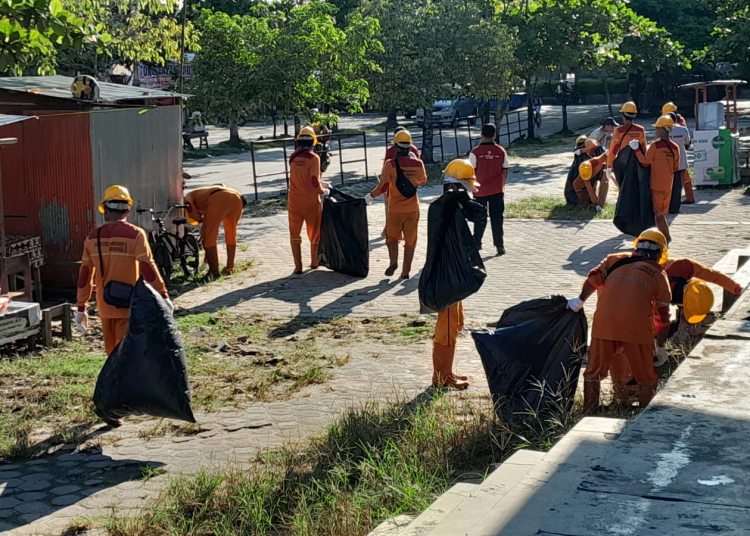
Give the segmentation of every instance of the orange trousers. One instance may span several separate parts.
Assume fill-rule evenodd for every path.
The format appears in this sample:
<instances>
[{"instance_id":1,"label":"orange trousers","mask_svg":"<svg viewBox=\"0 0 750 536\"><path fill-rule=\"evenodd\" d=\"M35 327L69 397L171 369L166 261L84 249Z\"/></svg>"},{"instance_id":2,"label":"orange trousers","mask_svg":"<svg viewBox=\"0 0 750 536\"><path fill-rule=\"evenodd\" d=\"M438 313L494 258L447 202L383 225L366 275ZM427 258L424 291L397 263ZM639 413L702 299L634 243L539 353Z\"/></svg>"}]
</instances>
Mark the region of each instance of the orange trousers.
<instances>
[{"instance_id":1,"label":"orange trousers","mask_svg":"<svg viewBox=\"0 0 750 536\"><path fill-rule=\"evenodd\" d=\"M101 318L102 327L105 349L107 356L111 354L127 332L129 323L129 318Z\"/></svg>"},{"instance_id":2,"label":"orange trousers","mask_svg":"<svg viewBox=\"0 0 750 536\"><path fill-rule=\"evenodd\" d=\"M399 241L403 235L404 248L415 248L417 243L418 233L418 225L420 217L420 211L400 213L394 213L389 210L386 221L386 242L389 243Z\"/></svg>"},{"instance_id":3,"label":"orange trousers","mask_svg":"<svg viewBox=\"0 0 750 536\"><path fill-rule=\"evenodd\" d=\"M202 235L202 243L204 248L212 248L217 246L220 225L223 223L225 236L225 242L227 246L237 246L237 228L243 213L243 207L242 200L239 195L231 191L221 190L209 196L207 206L206 213L203 220Z\"/></svg>"},{"instance_id":4,"label":"orange trousers","mask_svg":"<svg viewBox=\"0 0 750 536\"><path fill-rule=\"evenodd\" d=\"M659 379L655 371L653 363L654 353L654 343L642 344L607 340L593 338L589 348L589 361L584 374L584 380L599 381L605 378L609 372L616 387L622 387L633 378L640 384L656 384Z\"/></svg>"},{"instance_id":5,"label":"orange trousers","mask_svg":"<svg viewBox=\"0 0 750 536\"><path fill-rule=\"evenodd\" d=\"M433 385L449 385L457 380L466 380L465 376L456 377L452 370L458 336L464 325L464 319L462 302L458 302L446 309L438 312L438 316L433 343L433 372L432 381Z\"/></svg>"},{"instance_id":6,"label":"orange trousers","mask_svg":"<svg viewBox=\"0 0 750 536\"><path fill-rule=\"evenodd\" d=\"M322 205L317 203L305 208L289 208L288 213L290 236L291 242L300 242L303 223L305 225L308 237L311 244L318 244L320 241L320 235L322 212Z\"/></svg>"}]
</instances>

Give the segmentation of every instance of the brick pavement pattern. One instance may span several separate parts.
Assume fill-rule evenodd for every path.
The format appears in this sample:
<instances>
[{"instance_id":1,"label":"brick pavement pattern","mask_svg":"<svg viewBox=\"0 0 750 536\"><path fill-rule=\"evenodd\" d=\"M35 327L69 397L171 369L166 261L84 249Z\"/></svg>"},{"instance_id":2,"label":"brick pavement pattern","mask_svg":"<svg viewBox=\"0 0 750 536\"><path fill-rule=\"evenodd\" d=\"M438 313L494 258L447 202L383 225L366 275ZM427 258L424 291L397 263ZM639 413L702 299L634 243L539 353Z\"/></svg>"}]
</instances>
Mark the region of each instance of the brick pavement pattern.
<instances>
[{"instance_id":1,"label":"brick pavement pattern","mask_svg":"<svg viewBox=\"0 0 750 536\"><path fill-rule=\"evenodd\" d=\"M428 387L431 368L429 343L400 347L373 341L365 352L353 353L349 363L333 371L333 379L325 385L307 388L286 401L254 404L209 414L196 414L202 430L196 435L181 437L138 437L156 422L128 423L116 431L100 431L101 446L78 451L71 444L37 459L0 465L0 532L10 534L59 534L73 518L103 516L116 507L120 512L135 511L157 494L171 475L236 464L250 464L259 451L316 433L351 406L374 400L409 400ZM241 254L256 261L251 271L192 291L175 300L178 307L191 312L229 308L235 312L262 312L270 317L289 318L300 315L327 318L343 315L358 317L384 316L418 312L417 288L419 272L406 282L382 275L387 265L387 253L379 233L384 223L383 205L376 204L368 208L371 244L371 273L366 279L356 279L321 269L292 277L286 214L242 219L240 241L250 247ZM509 220L506 225L506 257L485 257L488 277L480 292L466 301L465 306L469 328L480 328L497 320L504 308L530 298L557 292L571 297L578 292L586 273L609 253L630 243L609 221L571 222ZM750 218L746 217L749 198L736 191L698 192L699 205L688 206L673 220L672 256L687 255L712 266L732 248L744 247L750 240ZM473 379L472 390L479 394L487 391L480 361L466 332L459 342L457 367ZM440 192L433 186L420 192L423 203L420 237L414 267L424 264L427 203ZM162 467L167 473L143 482L141 467ZM540 182L545 188L562 190L562 179L558 175Z\"/></svg>"}]
</instances>

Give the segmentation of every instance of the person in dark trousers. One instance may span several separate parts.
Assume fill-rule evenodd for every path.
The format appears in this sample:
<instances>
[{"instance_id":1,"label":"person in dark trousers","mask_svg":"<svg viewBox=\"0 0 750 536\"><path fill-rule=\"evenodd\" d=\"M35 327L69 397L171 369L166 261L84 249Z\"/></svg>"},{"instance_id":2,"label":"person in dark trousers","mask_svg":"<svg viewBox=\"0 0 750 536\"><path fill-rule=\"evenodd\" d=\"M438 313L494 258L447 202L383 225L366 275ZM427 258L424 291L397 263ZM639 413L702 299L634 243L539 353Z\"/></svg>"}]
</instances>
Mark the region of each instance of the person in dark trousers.
<instances>
[{"instance_id":1,"label":"person in dark trousers","mask_svg":"<svg viewBox=\"0 0 750 536\"><path fill-rule=\"evenodd\" d=\"M473 149L470 154L469 159L476 171L476 177L481 186L475 196L476 202L488 209L492 227L493 241L497 251L497 255L505 255L503 228L505 187L508 177L508 163L507 154L504 148L495 142L496 136L496 128L494 124L489 123L483 125L481 135L482 143ZM474 239L478 249L482 250L482 241L486 226L486 220L475 223L474 230Z\"/></svg>"}]
</instances>

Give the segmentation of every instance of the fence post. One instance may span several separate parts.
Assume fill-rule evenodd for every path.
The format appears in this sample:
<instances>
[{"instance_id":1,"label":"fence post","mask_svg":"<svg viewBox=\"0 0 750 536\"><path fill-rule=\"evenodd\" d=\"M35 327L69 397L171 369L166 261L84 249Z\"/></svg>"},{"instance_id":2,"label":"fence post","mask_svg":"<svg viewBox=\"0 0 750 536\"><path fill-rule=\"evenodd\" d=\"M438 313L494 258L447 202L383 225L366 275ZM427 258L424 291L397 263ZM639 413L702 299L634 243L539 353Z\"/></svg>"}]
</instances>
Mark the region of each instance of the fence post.
<instances>
[{"instance_id":1,"label":"fence post","mask_svg":"<svg viewBox=\"0 0 750 536\"><path fill-rule=\"evenodd\" d=\"M508 144L509 148L512 143L509 122L509 114L506 113L504 117L506 124L506 131L508 138Z\"/></svg>"},{"instance_id":2,"label":"fence post","mask_svg":"<svg viewBox=\"0 0 750 536\"><path fill-rule=\"evenodd\" d=\"M468 137L469 151L471 151L472 147L471 128L471 119L467 117L467 129Z\"/></svg>"},{"instance_id":3,"label":"fence post","mask_svg":"<svg viewBox=\"0 0 750 536\"><path fill-rule=\"evenodd\" d=\"M454 138L456 153L456 158L458 158L459 154L459 146L457 130L457 126L454 122L453 131L454 129Z\"/></svg>"},{"instance_id":4,"label":"fence post","mask_svg":"<svg viewBox=\"0 0 750 536\"><path fill-rule=\"evenodd\" d=\"M444 146L443 148L444 143L444 139L442 129L442 125L438 123L438 129L440 140L441 159L441 163L445 161L444 150Z\"/></svg>"},{"instance_id":5,"label":"fence post","mask_svg":"<svg viewBox=\"0 0 750 536\"><path fill-rule=\"evenodd\" d=\"M287 145L287 140L284 140L283 143L284 164L285 172L285 176L286 180L287 190L289 189L289 179L290 179L288 166Z\"/></svg>"},{"instance_id":6,"label":"fence post","mask_svg":"<svg viewBox=\"0 0 750 536\"><path fill-rule=\"evenodd\" d=\"M251 140L250 145L253 177L255 201L258 201L259 197L258 193L257 176L256 168L255 149L255 145Z\"/></svg>"},{"instance_id":7,"label":"fence post","mask_svg":"<svg viewBox=\"0 0 750 536\"><path fill-rule=\"evenodd\" d=\"M341 184L343 187L345 180L344 182L343 162L342 151L341 142L341 138L339 137L337 138L338 146L338 150L340 165L340 170Z\"/></svg>"},{"instance_id":8,"label":"fence post","mask_svg":"<svg viewBox=\"0 0 750 536\"><path fill-rule=\"evenodd\" d=\"M363 137L363 142L365 166L365 180L369 179L368 158L367 148L366 131L362 131Z\"/></svg>"}]
</instances>

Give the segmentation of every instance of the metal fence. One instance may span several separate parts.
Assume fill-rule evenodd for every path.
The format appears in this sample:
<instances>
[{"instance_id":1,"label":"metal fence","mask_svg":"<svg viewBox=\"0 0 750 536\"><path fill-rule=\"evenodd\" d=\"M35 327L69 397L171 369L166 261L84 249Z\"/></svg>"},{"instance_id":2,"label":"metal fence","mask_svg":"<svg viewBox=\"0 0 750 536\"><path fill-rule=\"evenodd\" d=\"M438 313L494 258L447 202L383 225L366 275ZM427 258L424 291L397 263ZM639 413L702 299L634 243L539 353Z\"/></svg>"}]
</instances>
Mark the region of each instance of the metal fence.
<instances>
[{"instance_id":1,"label":"metal fence","mask_svg":"<svg viewBox=\"0 0 750 536\"><path fill-rule=\"evenodd\" d=\"M483 122L481 116L469 116L459 120L444 128L441 123L435 122L433 126L433 161L438 162L445 162L447 157L459 157L467 155L476 144L481 141L481 129ZM399 126L406 127L412 136L413 143L423 152L424 148L425 131L424 124L412 123L400 123ZM385 129L385 142L387 148L393 135L393 130ZM468 139L468 146L463 151L464 139ZM439 160L435 154L437 150L441 151ZM453 137L453 143L449 142L451 133ZM448 152L450 148L456 152Z\"/></svg>"},{"instance_id":2,"label":"metal fence","mask_svg":"<svg viewBox=\"0 0 750 536\"><path fill-rule=\"evenodd\" d=\"M497 124L497 139L499 143L506 140L508 148L516 139L528 136L528 110L521 109L507 112L502 116Z\"/></svg>"}]
</instances>

